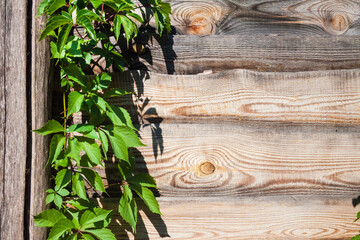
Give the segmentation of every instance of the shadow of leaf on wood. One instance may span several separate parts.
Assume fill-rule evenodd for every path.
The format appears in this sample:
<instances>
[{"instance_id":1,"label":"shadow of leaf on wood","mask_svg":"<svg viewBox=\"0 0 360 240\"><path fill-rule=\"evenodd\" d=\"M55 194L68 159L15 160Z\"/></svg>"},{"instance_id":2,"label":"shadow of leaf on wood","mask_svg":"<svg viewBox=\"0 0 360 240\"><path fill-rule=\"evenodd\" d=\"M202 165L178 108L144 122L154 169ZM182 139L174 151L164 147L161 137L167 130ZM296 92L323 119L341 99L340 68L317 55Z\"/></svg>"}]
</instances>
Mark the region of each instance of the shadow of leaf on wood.
<instances>
[{"instance_id":1,"label":"shadow of leaf on wood","mask_svg":"<svg viewBox=\"0 0 360 240\"><path fill-rule=\"evenodd\" d=\"M143 203L141 199L137 198L136 201L138 206L139 212L138 217L137 230L135 235L132 234L132 230L129 224L124 221L121 217L118 212L118 205L119 199L101 199L102 204L105 209L113 209L113 213L114 213L112 221L109 227L113 232L118 240L123 239L150 240L149 236L153 236L158 234L159 237L164 238L170 237L170 236L167 230L167 227L161 216L157 214L151 213L147 206ZM153 231L153 227L150 227L150 223L152 224L157 233L152 232L149 234L148 230Z\"/></svg>"}]
</instances>

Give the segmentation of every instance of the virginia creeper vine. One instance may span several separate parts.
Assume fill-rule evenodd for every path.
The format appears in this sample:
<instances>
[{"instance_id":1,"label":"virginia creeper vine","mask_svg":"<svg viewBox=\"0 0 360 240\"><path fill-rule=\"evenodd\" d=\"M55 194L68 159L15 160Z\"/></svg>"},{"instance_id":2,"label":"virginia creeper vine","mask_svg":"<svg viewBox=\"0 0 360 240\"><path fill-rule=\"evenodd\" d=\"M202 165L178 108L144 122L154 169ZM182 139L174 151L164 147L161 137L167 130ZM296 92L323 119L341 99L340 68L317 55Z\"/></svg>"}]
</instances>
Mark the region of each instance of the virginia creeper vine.
<instances>
[{"instance_id":1,"label":"virginia creeper vine","mask_svg":"<svg viewBox=\"0 0 360 240\"><path fill-rule=\"evenodd\" d=\"M89 186L96 192L106 193L105 187L99 174L90 167L103 166L111 149L117 160L118 170L121 181L119 185L122 193L118 210L123 219L130 224L135 232L137 220L137 200L135 194L147 205L152 212L160 214L159 205L150 188L156 188L155 180L148 174L134 174L135 161L128 148L143 146L136 133L137 129L133 125L129 114L125 109L109 104L108 99L125 95L130 93L121 89L110 87L112 78L109 67L123 71L126 65L126 61L111 40L126 41L128 46L137 36L139 29L145 30L150 29L149 20L154 17L158 34L170 31L170 5L159 0L143 0L135 4L130 0L43 0L38 9L39 15L45 14L49 17L39 40L41 40L50 35L51 54L60 70L60 79L63 92L63 124L55 120L50 120L41 128L33 131L42 135L52 135L47 165L55 170L54 187L47 190L46 203L54 207L44 211L34 217L35 223L40 227L46 227L50 228L48 240L64 239L71 240L81 239L94 240L111 240L116 239L113 233L107 228L111 220L113 210L106 210L98 206L88 198L85 186ZM101 73L92 77L85 76L95 63L93 59L94 55L102 57L106 60L106 69ZM89 115L89 120L85 123L69 125L71 115L81 111Z\"/></svg>"}]
</instances>

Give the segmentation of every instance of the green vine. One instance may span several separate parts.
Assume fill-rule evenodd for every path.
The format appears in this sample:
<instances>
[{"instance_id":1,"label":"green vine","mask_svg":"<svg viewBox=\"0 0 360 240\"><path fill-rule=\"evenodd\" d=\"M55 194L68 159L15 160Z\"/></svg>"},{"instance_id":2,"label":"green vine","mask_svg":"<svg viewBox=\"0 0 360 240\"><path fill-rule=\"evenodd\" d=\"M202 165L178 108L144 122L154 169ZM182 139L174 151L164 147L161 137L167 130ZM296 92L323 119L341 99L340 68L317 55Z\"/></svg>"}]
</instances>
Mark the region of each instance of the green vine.
<instances>
[{"instance_id":1,"label":"green vine","mask_svg":"<svg viewBox=\"0 0 360 240\"><path fill-rule=\"evenodd\" d=\"M43 0L38 9L40 15L45 14L49 17L39 40L51 36L50 44L52 56L60 70L61 87L63 91L63 124L55 120L50 120L41 128L33 131L42 135L52 135L47 165L51 167L55 173L54 178L54 188L47 190L46 204L50 204L54 207L44 211L33 217L37 226L50 228L48 240L65 239L71 240L80 239L94 240L92 239L109 240L116 239L113 233L107 228L112 219L112 210L106 210L98 206L88 198L85 186L89 186L95 191L107 194L100 175L90 167L100 166L104 167L110 147L117 160L118 170L121 181L118 186L122 193L118 210L123 219L131 225L135 234L138 211L136 194L149 208L154 213L161 214L158 203L150 188L156 188L155 180L148 174L143 173L134 175L135 161L128 148L143 146L136 133L137 129L133 126L129 113L123 108L109 104L108 99L132 93L116 88L110 88L112 77L108 70L110 66L121 71L126 67L126 61L110 40L114 38L118 41L126 41L128 47L140 30L145 32L151 28L149 22L152 16L155 20L158 34L170 31L170 5L159 0L140 1L139 5L134 4L131 0ZM92 78L85 76L94 64L93 56L102 56L106 61L106 69ZM89 119L87 123L69 125L72 115L81 111L89 114Z\"/></svg>"}]
</instances>

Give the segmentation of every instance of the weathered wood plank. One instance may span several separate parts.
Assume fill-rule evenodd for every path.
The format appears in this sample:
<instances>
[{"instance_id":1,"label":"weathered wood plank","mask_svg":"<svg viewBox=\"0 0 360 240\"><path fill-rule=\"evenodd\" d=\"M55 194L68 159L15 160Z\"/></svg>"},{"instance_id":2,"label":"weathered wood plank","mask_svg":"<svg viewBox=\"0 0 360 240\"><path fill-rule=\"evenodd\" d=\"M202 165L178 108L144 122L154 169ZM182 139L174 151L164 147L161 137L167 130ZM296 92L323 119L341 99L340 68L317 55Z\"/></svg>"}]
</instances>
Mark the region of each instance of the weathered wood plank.
<instances>
[{"instance_id":1,"label":"weathered wood plank","mask_svg":"<svg viewBox=\"0 0 360 240\"><path fill-rule=\"evenodd\" d=\"M3 113L5 112L5 54L5 30L6 26L5 19L5 2L0 0L0 112ZM0 114L0 202L1 210L5 205L4 187L5 169L5 147L6 149L5 140L5 114ZM2 221L0 220L0 236L1 238L2 226ZM0 219L4 219L2 218L3 214L0 209Z\"/></svg>"},{"instance_id":2,"label":"weathered wood plank","mask_svg":"<svg viewBox=\"0 0 360 240\"><path fill-rule=\"evenodd\" d=\"M203 1L197 0L188 1L180 0L169 0L173 9L172 18L172 24L176 27L177 33L184 34L194 34L198 35L219 34L254 35L252 34L299 35L360 35L360 2L356 0L345 0L343 1L331 0L324 1L320 0L277 0L273 1L269 0L207 0Z\"/></svg>"},{"instance_id":3,"label":"weathered wood plank","mask_svg":"<svg viewBox=\"0 0 360 240\"><path fill-rule=\"evenodd\" d=\"M287 195L301 194L310 195L319 194L333 196L337 195L358 194L360 190L360 127L344 127L315 125L265 124L251 122L238 124L219 123L215 124L155 124L151 123L143 126L139 133L143 141L147 146L139 148L134 153L137 159L137 169L141 172L149 172L156 180L160 189L161 196L212 196ZM106 182L112 185L120 181L117 177L117 167L110 162L106 162L106 173L103 168L97 169ZM118 196L121 192L116 187L108 189L113 196Z\"/></svg>"},{"instance_id":4,"label":"weathered wood plank","mask_svg":"<svg viewBox=\"0 0 360 240\"><path fill-rule=\"evenodd\" d=\"M178 121L197 118L198 120L208 118L233 118L239 121L246 120L282 122L315 123L360 124L360 70L345 70L287 73L276 73L256 72L244 70L234 70L215 74L189 75L175 75L171 76L140 71L132 71L125 74L119 74L114 77L114 86L136 92L131 103L128 98L114 98L111 103L122 106L127 106L135 117L137 113L143 118L160 118L165 120L174 119Z\"/></svg>"},{"instance_id":5,"label":"weathered wood plank","mask_svg":"<svg viewBox=\"0 0 360 240\"><path fill-rule=\"evenodd\" d=\"M44 125L49 118L50 109L49 108L51 102L49 99L50 55L49 43L48 39L39 42L41 31L44 28L46 20L44 16L36 17L37 13L37 8L41 1L42 0L33 0L32 17L32 37L31 42L32 46L31 73L31 129L37 129ZM37 215L46 208L45 204L46 192L49 182L48 172L44 169L47 159L49 142L47 138L32 132L31 157L31 176L29 185L30 189L29 194L30 192L29 227L29 239L35 240L46 239L47 229L37 227L34 222L32 216Z\"/></svg>"},{"instance_id":6,"label":"weathered wood plank","mask_svg":"<svg viewBox=\"0 0 360 240\"><path fill-rule=\"evenodd\" d=\"M343 36L331 37L325 37L309 36L305 37L293 36L270 36L240 35L223 36L193 36L171 35L167 38L151 37L149 46L145 54L139 56L131 51L125 51L123 55L129 59L130 68L135 70L139 69L148 70L159 73L180 74L192 74L201 73L207 70L218 71L223 71L229 69L236 69L240 68L261 71L272 71L279 72L327 70L359 68L360 50L360 39L357 37ZM149 42L144 39L139 41Z\"/></svg>"},{"instance_id":7,"label":"weathered wood plank","mask_svg":"<svg viewBox=\"0 0 360 240\"><path fill-rule=\"evenodd\" d=\"M1 228L0 239L5 240L19 239L20 240L24 238L24 210L25 180L27 132L26 111L26 40L26 17L27 1L23 0L11 1L7 0L2 3L1 7L6 8L1 10L5 15L4 20L6 21L2 22L3 32L2 38L4 50L3 55L5 68L4 79L1 83L4 89L4 96L0 97L5 100L3 104L4 108L2 115L6 115L4 121L5 124L2 129L4 132L4 153L1 157L1 161L3 162L2 205L0 209L1 215Z\"/></svg>"},{"instance_id":8,"label":"weathered wood plank","mask_svg":"<svg viewBox=\"0 0 360 240\"><path fill-rule=\"evenodd\" d=\"M290 239L294 240L313 239L348 239L358 233L360 225L353 222L357 209L353 207L351 197L331 198L318 197L314 198L292 196L294 197L249 198L159 198L160 206L163 216L156 216L147 212L141 212L136 239L161 239L165 237L172 239ZM119 226L124 223L115 211L114 222L109 226L116 234L117 239L135 239L132 235L124 230L125 225ZM108 209L115 209L118 205L118 199L102 199L103 206Z\"/></svg>"}]
</instances>

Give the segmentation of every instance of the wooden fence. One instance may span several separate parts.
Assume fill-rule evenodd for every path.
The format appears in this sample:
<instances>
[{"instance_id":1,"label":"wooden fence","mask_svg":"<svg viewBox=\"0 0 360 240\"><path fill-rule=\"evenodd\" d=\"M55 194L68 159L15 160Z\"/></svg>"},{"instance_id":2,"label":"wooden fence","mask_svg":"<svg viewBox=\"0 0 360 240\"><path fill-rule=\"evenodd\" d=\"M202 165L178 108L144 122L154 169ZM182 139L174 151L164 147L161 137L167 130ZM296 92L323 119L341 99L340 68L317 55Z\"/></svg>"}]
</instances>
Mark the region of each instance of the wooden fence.
<instances>
[{"instance_id":1,"label":"wooden fence","mask_svg":"<svg viewBox=\"0 0 360 240\"><path fill-rule=\"evenodd\" d=\"M131 70L115 77L114 85L136 92L130 99L115 99L114 104L127 107L139 127L142 140L146 145L134 151L137 161L137 172L150 172L156 179L160 188L158 194L162 216L154 216L141 206L137 239L348 239L359 232L360 225L354 222L358 209L360 185L360 1L356 0L220 0L190 1L170 0L173 9L172 22L177 34L162 38L151 36L145 52L140 54L126 49L124 55L130 60ZM47 176L43 170L47 152L47 139L30 134L29 130L40 126L48 119L50 66L47 42L36 42L45 19L34 18L39 0L5 0L0 3L0 107L1 111L0 120L0 239L45 239L46 230L34 227L31 216L43 210ZM133 239L128 227L116 214L111 226L118 239ZM115 166L107 162L107 170L97 168L107 186L115 180ZM100 199L105 208L116 208L120 191L109 187L112 198ZM82 116L74 121L82 121L87 116Z\"/></svg>"}]
</instances>

